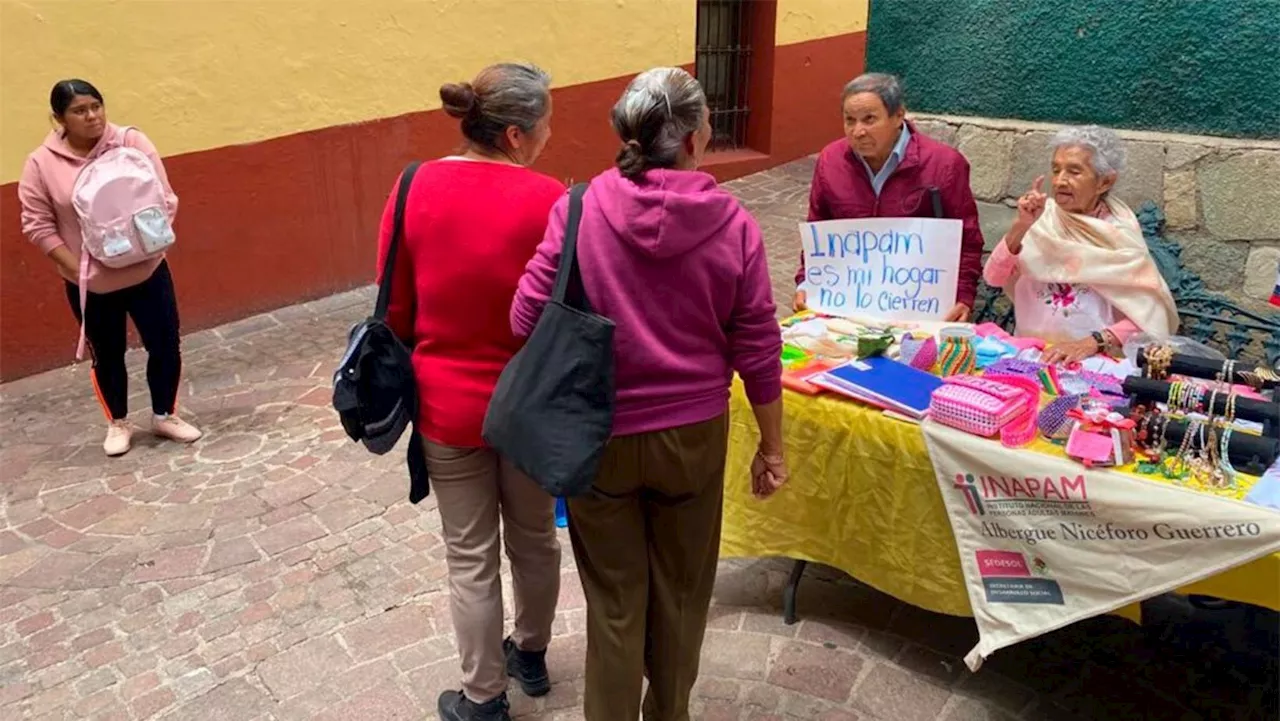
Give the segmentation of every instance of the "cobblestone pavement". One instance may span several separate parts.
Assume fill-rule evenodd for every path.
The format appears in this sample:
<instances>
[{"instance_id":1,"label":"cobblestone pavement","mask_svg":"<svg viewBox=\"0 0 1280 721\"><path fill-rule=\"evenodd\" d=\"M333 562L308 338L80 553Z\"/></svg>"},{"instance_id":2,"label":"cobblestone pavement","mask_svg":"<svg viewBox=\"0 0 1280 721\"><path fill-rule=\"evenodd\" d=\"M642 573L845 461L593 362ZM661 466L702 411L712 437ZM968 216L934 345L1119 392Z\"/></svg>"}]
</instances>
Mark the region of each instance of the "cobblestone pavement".
<instances>
[{"instance_id":1,"label":"cobblestone pavement","mask_svg":"<svg viewBox=\"0 0 1280 721\"><path fill-rule=\"evenodd\" d=\"M346 440L329 405L329 375L350 324L372 305L366 288L187 336L183 412L208 432L190 448L157 442L144 433L128 456L108 461L100 451L102 423L83 365L0 386L0 450L4 497L0 515L0 719L361 720L432 718L436 694L458 683L457 657L448 616L439 519L432 502L408 505L402 454L374 458ZM998 654L981 673L969 674L957 659L976 640L972 622L917 611L832 572L811 571L800 591L801 624L784 626L777 610L788 564L779 560L726 560L720 568L694 717L708 721L789 719L914 721L1109 719L1276 719L1275 640L1249 629L1274 630L1275 616L1223 611L1229 625L1185 614L1148 633L1115 618L1090 621ZM583 598L566 541L563 594L548 662L557 685L536 702L512 691L518 719L579 720L585 642ZM733 184L766 226L781 291L794 261L794 237L810 166L802 161ZM132 406L147 408L140 356L134 355Z\"/></svg>"}]
</instances>

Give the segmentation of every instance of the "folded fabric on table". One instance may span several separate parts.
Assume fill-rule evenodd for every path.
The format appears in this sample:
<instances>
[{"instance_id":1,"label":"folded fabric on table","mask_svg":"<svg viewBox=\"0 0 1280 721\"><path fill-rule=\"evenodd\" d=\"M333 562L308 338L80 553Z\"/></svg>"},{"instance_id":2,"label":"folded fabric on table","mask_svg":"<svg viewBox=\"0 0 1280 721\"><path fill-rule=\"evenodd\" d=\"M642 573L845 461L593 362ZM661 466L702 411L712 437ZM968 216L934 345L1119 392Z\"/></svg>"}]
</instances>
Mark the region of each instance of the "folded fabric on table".
<instances>
[{"instance_id":1,"label":"folded fabric on table","mask_svg":"<svg viewBox=\"0 0 1280 721\"><path fill-rule=\"evenodd\" d=\"M989 322L975 326L974 331L977 335L985 338L992 337L1003 342L1019 350L1036 349L1045 349L1046 343L1042 339L1031 337L1018 337L1010 334L998 325Z\"/></svg>"}]
</instances>

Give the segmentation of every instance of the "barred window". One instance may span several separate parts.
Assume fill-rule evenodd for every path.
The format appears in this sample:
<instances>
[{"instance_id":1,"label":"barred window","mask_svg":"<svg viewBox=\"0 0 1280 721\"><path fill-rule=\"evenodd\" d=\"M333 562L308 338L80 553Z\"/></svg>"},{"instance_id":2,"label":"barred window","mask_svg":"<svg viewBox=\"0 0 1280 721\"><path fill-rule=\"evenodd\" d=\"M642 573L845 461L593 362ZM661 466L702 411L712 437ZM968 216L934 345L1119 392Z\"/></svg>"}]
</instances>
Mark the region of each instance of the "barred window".
<instances>
[{"instance_id":1,"label":"barred window","mask_svg":"<svg viewBox=\"0 0 1280 721\"><path fill-rule=\"evenodd\" d=\"M710 121L713 131L711 150L726 150L746 147L747 123L750 110L748 106L748 83L751 71L752 45L752 12L748 9L749 0L698 0L697 9L695 72L706 93L710 111Z\"/></svg>"}]
</instances>

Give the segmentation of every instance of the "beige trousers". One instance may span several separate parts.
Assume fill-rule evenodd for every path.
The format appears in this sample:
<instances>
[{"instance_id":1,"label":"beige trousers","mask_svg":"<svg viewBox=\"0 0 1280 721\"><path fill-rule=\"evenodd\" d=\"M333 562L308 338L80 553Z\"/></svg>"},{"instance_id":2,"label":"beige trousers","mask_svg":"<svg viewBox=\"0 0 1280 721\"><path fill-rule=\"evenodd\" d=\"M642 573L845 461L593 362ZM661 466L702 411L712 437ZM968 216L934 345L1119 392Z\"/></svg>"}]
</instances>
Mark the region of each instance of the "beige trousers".
<instances>
[{"instance_id":1,"label":"beige trousers","mask_svg":"<svg viewBox=\"0 0 1280 721\"><path fill-rule=\"evenodd\" d=\"M701 648L716 572L720 539L728 425L727 415L707 422L656 432L611 439L596 483L589 493L569 500L571 539L587 603L588 640L584 710L586 721L635 721L640 714L642 679L647 676L650 685L642 703L645 721L689 721L689 694L698 674Z\"/></svg>"},{"instance_id":2,"label":"beige trousers","mask_svg":"<svg viewBox=\"0 0 1280 721\"><path fill-rule=\"evenodd\" d=\"M503 641L504 617L499 545L501 538L512 572L515 613L513 639L522 650L539 651L549 645L559 592L561 551L554 520L554 499L490 449L449 447L427 442L425 453L433 489L441 516L450 588L452 618L462 664L462 690L470 700L481 704L503 693L507 687Z\"/></svg>"}]
</instances>

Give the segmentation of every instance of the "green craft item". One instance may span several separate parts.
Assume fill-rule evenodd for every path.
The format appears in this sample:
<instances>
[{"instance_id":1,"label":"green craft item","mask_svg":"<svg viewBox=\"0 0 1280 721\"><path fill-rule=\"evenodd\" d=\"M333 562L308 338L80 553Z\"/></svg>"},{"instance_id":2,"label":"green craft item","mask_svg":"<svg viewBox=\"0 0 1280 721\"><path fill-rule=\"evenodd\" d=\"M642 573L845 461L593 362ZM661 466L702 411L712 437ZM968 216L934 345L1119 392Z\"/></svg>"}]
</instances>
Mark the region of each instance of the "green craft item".
<instances>
[{"instance_id":1,"label":"green craft item","mask_svg":"<svg viewBox=\"0 0 1280 721\"><path fill-rule=\"evenodd\" d=\"M866 358L880 356L885 354L892 344L894 340L892 334L886 334L882 335L866 335L860 336L857 340L857 354L859 358Z\"/></svg>"},{"instance_id":2,"label":"green craft item","mask_svg":"<svg viewBox=\"0 0 1280 721\"><path fill-rule=\"evenodd\" d=\"M784 366L788 366L808 359L810 354L800 348L785 343L782 350L781 359Z\"/></svg>"}]
</instances>

